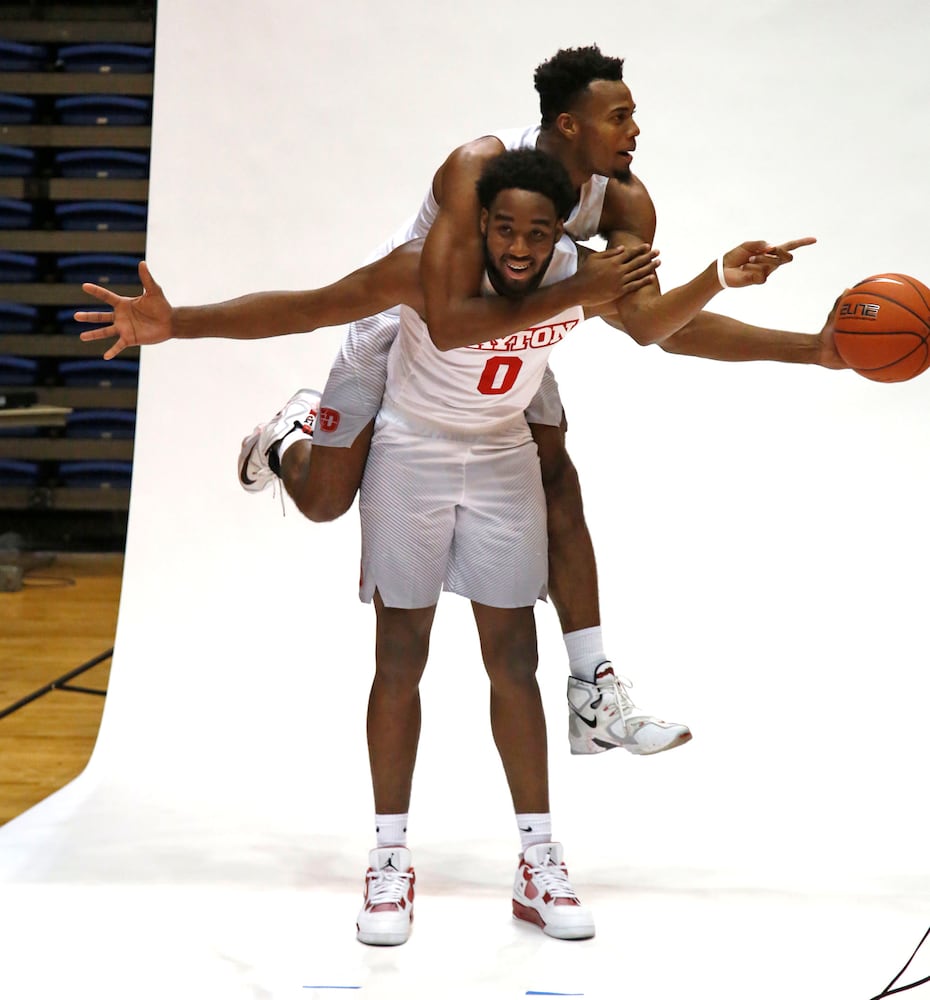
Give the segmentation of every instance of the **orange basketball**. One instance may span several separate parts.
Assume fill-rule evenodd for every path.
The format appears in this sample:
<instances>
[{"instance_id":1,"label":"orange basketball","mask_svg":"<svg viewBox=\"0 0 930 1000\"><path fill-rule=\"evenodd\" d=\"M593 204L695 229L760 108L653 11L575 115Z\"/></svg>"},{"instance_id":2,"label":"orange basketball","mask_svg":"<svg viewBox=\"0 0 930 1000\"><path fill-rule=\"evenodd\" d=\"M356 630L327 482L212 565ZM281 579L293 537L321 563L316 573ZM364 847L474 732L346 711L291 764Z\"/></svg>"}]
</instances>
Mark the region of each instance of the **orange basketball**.
<instances>
[{"instance_id":1,"label":"orange basketball","mask_svg":"<svg viewBox=\"0 0 930 1000\"><path fill-rule=\"evenodd\" d=\"M898 382L912 379L930 367L930 289L912 277L896 273L884 273L866 278L845 293L838 302L834 321L835 341L838 352L845 362L863 377L880 382Z\"/></svg>"}]
</instances>

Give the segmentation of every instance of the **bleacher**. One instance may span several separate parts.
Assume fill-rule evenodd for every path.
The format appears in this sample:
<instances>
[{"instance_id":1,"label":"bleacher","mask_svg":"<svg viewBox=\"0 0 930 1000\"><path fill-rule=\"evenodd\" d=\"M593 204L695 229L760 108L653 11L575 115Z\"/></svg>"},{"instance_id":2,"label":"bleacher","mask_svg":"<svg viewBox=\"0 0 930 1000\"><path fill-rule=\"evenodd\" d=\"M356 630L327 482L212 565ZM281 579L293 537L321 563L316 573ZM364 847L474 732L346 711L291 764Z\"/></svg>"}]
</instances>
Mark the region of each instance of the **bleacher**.
<instances>
[{"instance_id":1,"label":"bleacher","mask_svg":"<svg viewBox=\"0 0 930 1000\"><path fill-rule=\"evenodd\" d=\"M79 287L84 280L106 285L123 294L138 294L137 265L145 250L154 58L154 2L10 3L0 0L0 534L13 531L35 549L114 551L122 548L125 540L138 377L138 350L125 350L116 362L101 362L102 345L81 343L72 315L78 308L97 308Z\"/></svg>"}]
</instances>

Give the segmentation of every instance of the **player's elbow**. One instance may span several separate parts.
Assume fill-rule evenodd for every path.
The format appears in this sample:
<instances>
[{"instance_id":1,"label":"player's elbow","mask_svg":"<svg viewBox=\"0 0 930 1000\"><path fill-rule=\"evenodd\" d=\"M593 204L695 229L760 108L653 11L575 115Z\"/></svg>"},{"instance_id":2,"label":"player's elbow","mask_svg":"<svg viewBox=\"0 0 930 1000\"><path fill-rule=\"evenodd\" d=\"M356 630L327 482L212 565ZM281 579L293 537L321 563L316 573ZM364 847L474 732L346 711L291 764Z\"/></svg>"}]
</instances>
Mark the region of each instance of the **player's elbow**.
<instances>
[{"instance_id":1,"label":"player's elbow","mask_svg":"<svg viewBox=\"0 0 930 1000\"><path fill-rule=\"evenodd\" d=\"M655 344L660 344L671 335L665 324L649 311L640 309L632 310L621 310L618 315L619 325L639 346L649 346Z\"/></svg>"},{"instance_id":2,"label":"player's elbow","mask_svg":"<svg viewBox=\"0 0 930 1000\"><path fill-rule=\"evenodd\" d=\"M625 323L624 327L632 339L639 345L644 347L658 344L663 347L670 335L658 325L647 322L640 322L633 324Z\"/></svg>"},{"instance_id":3,"label":"player's elbow","mask_svg":"<svg viewBox=\"0 0 930 1000\"><path fill-rule=\"evenodd\" d=\"M677 332L663 339L659 344L662 350L669 354L686 355L692 353L687 349L686 337L677 335L682 331L675 331Z\"/></svg>"},{"instance_id":4,"label":"player's elbow","mask_svg":"<svg viewBox=\"0 0 930 1000\"><path fill-rule=\"evenodd\" d=\"M664 317L646 312L642 312L631 318L625 318L624 327L633 339L641 346L660 345L664 350L668 344L682 328L681 324L671 317Z\"/></svg>"}]
</instances>

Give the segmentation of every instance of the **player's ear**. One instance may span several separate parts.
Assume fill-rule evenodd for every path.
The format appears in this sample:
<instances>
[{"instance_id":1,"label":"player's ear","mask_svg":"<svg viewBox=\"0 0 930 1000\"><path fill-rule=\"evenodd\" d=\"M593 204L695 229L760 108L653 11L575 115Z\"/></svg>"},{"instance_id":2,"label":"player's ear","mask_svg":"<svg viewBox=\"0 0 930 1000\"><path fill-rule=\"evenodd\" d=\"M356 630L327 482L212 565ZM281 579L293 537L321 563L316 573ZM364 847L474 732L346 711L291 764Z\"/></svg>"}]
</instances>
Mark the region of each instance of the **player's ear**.
<instances>
[{"instance_id":1,"label":"player's ear","mask_svg":"<svg viewBox=\"0 0 930 1000\"><path fill-rule=\"evenodd\" d=\"M564 224L562 220L557 220L554 230L554 240L556 243L560 240L564 233Z\"/></svg>"},{"instance_id":2,"label":"player's ear","mask_svg":"<svg viewBox=\"0 0 930 1000\"><path fill-rule=\"evenodd\" d=\"M481 208L480 214L479 225L481 234L484 238L487 236L489 213L486 208Z\"/></svg>"},{"instance_id":3,"label":"player's ear","mask_svg":"<svg viewBox=\"0 0 930 1000\"><path fill-rule=\"evenodd\" d=\"M573 114L569 112L563 112L556 117L555 124L557 131L568 139L573 139L578 130L578 124Z\"/></svg>"}]
</instances>

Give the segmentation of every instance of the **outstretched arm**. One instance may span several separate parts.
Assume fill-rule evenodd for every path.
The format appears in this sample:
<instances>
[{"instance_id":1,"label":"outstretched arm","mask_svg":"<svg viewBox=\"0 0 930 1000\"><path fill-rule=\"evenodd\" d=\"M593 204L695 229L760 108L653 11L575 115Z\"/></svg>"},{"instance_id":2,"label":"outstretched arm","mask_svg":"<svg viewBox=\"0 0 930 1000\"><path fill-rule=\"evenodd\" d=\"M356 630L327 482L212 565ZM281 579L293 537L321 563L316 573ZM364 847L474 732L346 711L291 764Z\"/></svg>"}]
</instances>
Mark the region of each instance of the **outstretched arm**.
<instances>
[{"instance_id":1,"label":"outstretched arm","mask_svg":"<svg viewBox=\"0 0 930 1000\"><path fill-rule=\"evenodd\" d=\"M754 326L727 316L702 311L680 330L660 343L663 350L670 353L728 362L755 361L772 361L788 363L815 364L830 369L844 369L849 367L836 350L833 326L838 298L829 313L820 333L811 334ZM611 313L599 313L606 323L622 330L626 329L615 311Z\"/></svg>"},{"instance_id":2,"label":"outstretched arm","mask_svg":"<svg viewBox=\"0 0 930 1000\"><path fill-rule=\"evenodd\" d=\"M640 344L662 344L695 319L701 311L724 287L721 283L721 272L727 288L745 287L764 283L776 268L792 260L794 250L815 243L814 238L806 237L775 246L764 241L747 241L724 254L720 260L712 262L692 280L663 294L656 281L634 295L629 295L618 301L616 310L620 325ZM632 238L630 234L613 233L610 242L628 241Z\"/></svg>"},{"instance_id":3,"label":"outstretched arm","mask_svg":"<svg viewBox=\"0 0 930 1000\"><path fill-rule=\"evenodd\" d=\"M836 308L835 302L819 334L808 334L754 326L728 317L703 311L680 331L663 342L661 346L666 352L723 361L751 361L758 360L819 365L826 368L838 370L849 368L836 350L833 327Z\"/></svg>"},{"instance_id":4,"label":"outstretched arm","mask_svg":"<svg viewBox=\"0 0 930 1000\"><path fill-rule=\"evenodd\" d=\"M76 311L76 321L108 325L79 334L82 341L117 338L102 356L109 361L127 347L156 345L171 339L214 337L234 339L262 339L345 324L403 303L423 310L418 273L420 242L400 246L389 255L323 288L299 291L270 291L254 293L223 302L198 306L172 307L143 260L138 267L143 293L136 297L120 296L106 288L86 282L82 289L110 307L112 312Z\"/></svg>"}]
</instances>

